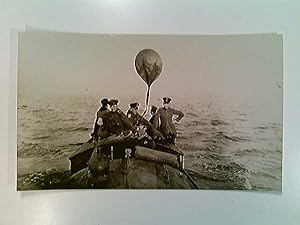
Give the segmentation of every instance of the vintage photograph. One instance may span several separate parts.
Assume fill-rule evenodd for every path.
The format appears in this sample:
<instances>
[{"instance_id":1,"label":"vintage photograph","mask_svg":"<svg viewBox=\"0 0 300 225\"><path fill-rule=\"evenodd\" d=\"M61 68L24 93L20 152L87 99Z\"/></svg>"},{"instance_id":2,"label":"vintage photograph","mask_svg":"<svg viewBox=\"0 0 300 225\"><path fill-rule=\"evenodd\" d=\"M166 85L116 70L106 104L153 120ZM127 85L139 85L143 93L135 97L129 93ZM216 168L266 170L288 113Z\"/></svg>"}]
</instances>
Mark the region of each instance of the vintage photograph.
<instances>
[{"instance_id":1,"label":"vintage photograph","mask_svg":"<svg viewBox=\"0 0 300 225\"><path fill-rule=\"evenodd\" d=\"M283 53L282 36L274 33L265 34L215 35L117 35L40 32L19 32L18 37L17 119L17 190L78 189L205 189L271 191L281 192L282 187L283 85Z\"/></svg>"}]
</instances>

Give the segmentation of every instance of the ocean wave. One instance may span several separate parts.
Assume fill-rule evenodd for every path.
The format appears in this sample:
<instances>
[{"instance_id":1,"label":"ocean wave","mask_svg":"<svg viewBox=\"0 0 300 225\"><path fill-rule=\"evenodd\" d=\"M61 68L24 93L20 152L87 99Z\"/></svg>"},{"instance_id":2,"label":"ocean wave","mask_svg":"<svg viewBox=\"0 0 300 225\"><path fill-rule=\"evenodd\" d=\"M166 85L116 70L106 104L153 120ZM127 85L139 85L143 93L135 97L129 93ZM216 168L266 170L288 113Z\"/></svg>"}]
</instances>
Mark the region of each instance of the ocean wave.
<instances>
[{"instance_id":1,"label":"ocean wave","mask_svg":"<svg viewBox=\"0 0 300 225\"><path fill-rule=\"evenodd\" d=\"M246 141L250 141L250 138L245 137L233 136L224 135L224 139L225 138L232 141L237 142Z\"/></svg>"},{"instance_id":2,"label":"ocean wave","mask_svg":"<svg viewBox=\"0 0 300 225\"><path fill-rule=\"evenodd\" d=\"M45 112L48 110L41 108L39 109L31 109L31 112L36 113Z\"/></svg>"},{"instance_id":3,"label":"ocean wave","mask_svg":"<svg viewBox=\"0 0 300 225\"><path fill-rule=\"evenodd\" d=\"M65 145L59 146L55 146L44 143L29 143L21 142L17 147L17 156L20 157L34 157L32 158L38 157L47 159L48 158L57 158L61 152L70 153L72 150L69 146Z\"/></svg>"},{"instance_id":4,"label":"ocean wave","mask_svg":"<svg viewBox=\"0 0 300 225\"><path fill-rule=\"evenodd\" d=\"M238 136L231 136L227 134L223 133L225 132L219 131L221 132L217 132L212 138L214 139L229 140L234 142L249 141L250 141L250 138Z\"/></svg>"},{"instance_id":5,"label":"ocean wave","mask_svg":"<svg viewBox=\"0 0 300 225\"><path fill-rule=\"evenodd\" d=\"M68 188L68 179L70 175L70 171L61 171L54 168L50 168L42 172L38 172L18 177L17 182L17 189L20 190L31 190L50 189L64 189Z\"/></svg>"},{"instance_id":6,"label":"ocean wave","mask_svg":"<svg viewBox=\"0 0 300 225\"><path fill-rule=\"evenodd\" d=\"M259 127L255 127L255 129L265 130L268 129L268 126L257 126Z\"/></svg>"},{"instance_id":7,"label":"ocean wave","mask_svg":"<svg viewBox=\"0 0 300 225\"><path fill-rule=\"evenodd\" d=\"M200 116L196 114L191 112L187 112L186 115L188 117L193 117L194 118Z\"/></svg>"},{"instance_id":8,"label":"ocean wave","mask_svg":"<svg viewBox=\"0 0 300 225\"><path fill-rule=\"evenodd\" d=\"M268 177L276 180L280 180L281 178L274 175L274 173L270 172L265 172L267 171L263 172L256 172L252 174L255 175L256 175L264 177Z\"/></svg>"},{"instance_id":9,"label":"ocean wave","mask_svg":"<svg viewBox=\"0 0 300 225\"><path fill-rule=\"evenodd\" d=\"M78 118L69 118L65 119L62 119L63 122L72 122L78 120Z\"/></svg>"},{"instance_id":10,"label":"ocean wave","mask_svg":"<svg viewBox=\"0 0 300 225\"><path fill-rule=\"evenodd\" d=\"M187 128L201 126L207 126L208 124L208 123L202 120L194 120L189 122L185 122L181 125L185 128Z\"/></svg>"},{"instance_id":11,"label":"ocean wave","mask_svg":"<svg viewBox=\"0 0 300 225\"><path fill-rule=\"evenodd\" d=\"M261 130L265 130L277 128L277 129L281 129L282 127L280 124L276 123L268 123L270 124L258 126L253 129Z\"/></svg>"},{"instance_id":12,"label":"ocean wave","mask_svg":"<svg viewBox=\"0 0 300 225\"><path fill-rule=\"evenodd\" d=\"M203 136L208 135L206 132L200 131L194 131L192 134L192 136Z\"/></svg>"},{"instance_id":13,"label":"ocean wave","mask_svg":"<svg viewBox=\"0 0 300 225\"><path fill-rule=\"evenodd\" d=\"M27 157L31 156L32 157L36 157L44 155L48 152L48 150L47 146L39 143L30 143L20 142L22 143L17 146L17 153L18 157Z\"/></svg>"},{"instance_id":14,"label":"ocean wave","mask_svg":"<svg viewBox=\"0 0 300 225\"><path fill-rule=\"evenodd\" d=\"M77 131L87 131L93 128L85 127L76 127L78 128L73 128L69 130L70 132Z\"/></svg>"},{"instance_id":15,"label":"ocean wave","mask_svg":"<svg viewBox=\"0 0 300 225\"><path fill-rule=\"evenodd\" d=\"M211 124L214 126L223 125L228 125L228 123L218 119L214 119L216 120L211 120Z\"/></svg>"},{"instance_id":16,"label":"ocean wave","mask_svg":"<svg viewBox=\"0 0 300 225\"><path fill-rule=\"evenodd\" d=\"M42 136L38 136L34 138L38 140L43 140L51 138L53 136L48 135L44 135Z\"/></svg>"},{"instance_id":17,"label":"ocean wave","mask_svg":"<svg viewBox=\"0 0 300 225\"><path fill-rule=\"evenodd\" d=\"M242 122L249 121L247 119L243 118L237 118L233 120Z\"/></svg>"},{"instance_id":18,"label":"ocean wave","mask_svg":"<svg viewBox=\"0 0 300 225\"><path fill-rule=\"evenodd\" d=\"M235 152L235 156L244 156L255 155L257 157L264 157L266 154L262 151L258 149L252 148L254 149L241 149Z\"/></svg>"},{"instance_id":19,"label":"ocean wave","mask_svg":"<svg viewBox=\"0 0 300 225\"><path fill-rule=\"evenodd\" d=\"M177 132L178 136L177 140L180 142L180 140L186 140L190 139L191 141L195 138L199 139L199 140L206 137L208 134L206 132L197 130L198 131L194 131L189 133L185 132L180 132L182 131Z\"/></svg>"},{"instance_id":20,"label":"ocean wave","mask_svg":"<svg viewBox=\"0 0 300 225\"><path fill-rule=\"evenodd\" d=\"M189 174L194 178L200 187L202 186L209 187L213 189L240 189L251 190L252 186L250 180L250 172L245 168L238 164L234 162L229 162L228 164L224 164L204 163L202 165L198 165L198 170L188 170Z\"/></svg>"}]
</instances>

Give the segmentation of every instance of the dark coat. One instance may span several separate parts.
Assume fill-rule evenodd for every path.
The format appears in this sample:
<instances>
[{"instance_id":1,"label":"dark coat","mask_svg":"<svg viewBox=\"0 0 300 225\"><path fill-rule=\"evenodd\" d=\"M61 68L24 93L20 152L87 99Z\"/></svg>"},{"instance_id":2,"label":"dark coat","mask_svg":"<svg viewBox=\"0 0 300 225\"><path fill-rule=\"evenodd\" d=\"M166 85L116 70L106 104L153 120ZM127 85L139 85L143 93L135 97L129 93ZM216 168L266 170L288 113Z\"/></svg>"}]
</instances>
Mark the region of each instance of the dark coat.
<instances>
[{"instance_id":1,"label":"dark coat","mask_svg":"<svg viewBox=\"0 0 300 225\"><path fill-rule=\"evenodd\" d=\"M102 130L108 129L108 122L107 115L109 112L109 110L105 107L101 106L103 107L99 108L96 114L96 117L94 125L94 129L92 135L94 135L99 136L99 132ZM98 121L101 117L102 121L102 125L100 126L98 123Z\"/></svg>"},{"instance_id":2,"label":"dark coat","mask_svg":"<svg viewBox=\"0 0 300 225\"><path fill-rule=\"evenodd\" d=\"M135 126L143 125L150 126L152 125L144 118L138 113L135 114L130 110L127 111L127 116L129 120L133 123L134 127Z\"/></svg>"},{"instance_id":3,"label":"dark coat","mask_svg":"<svg viewBox=\"0 0 300 225\"><path fill-rule=\"evenodd\" d=\"M106 128L108 128L109 121L109 117L108 115L110 111L106 108L104 107L102 107L98 110L97 115L97 122L101 117L103 125Z\"/></svg>"},{"instance_id":4,"label":"dark coat","mask_svg":"<svg viewBox=\"0 0 300 225\"><path fill-rule=\"evenodd\" d=\"M117 135L121 134L122 131L129 130L136 132L136 129L133 124L119 108L116 112L110 112L109 115L109 124L110 128L109 129L111 134L117 134Z\"/></svg>"},{"instance_id":5,"label":"dark coat","mask_svg":"<svg viewBox=\"0 0 300 225\"><path fill-rule=\"evenodd\" d=\"M153 138L158 138L162 139L164 138L162 134L155 129L153 125L139 114L138 113L134 114L131 110L128 110L127 115L127 116L135 126L144 125L147 127L147 134L151 136Z\"/></svg>"},{"instance_id":6,"label":"dark coat","mask_svg":"<svg viewBox=\"0 0 300 225\"><path fill-rule=\"evenodd\" d=\"M96 136L103 137L103 138L108 136L109 134L109 118L108 116L110 111L105 107L102 107L97 111L95 124L94 129L94 134L96 134ZM102 121L102 125L99 125L98 122L100 118Z\"/></svg>"},{"instance_id":7,"label":"dark coat","mask_svg":"<svg viewBox=\"0 0 300 225\"><path fill-rule=\"evenodd\" d=\"M164 109L166 108L160 108L157 112L154 119L154 127L157 129L166 137L171 134L172 135L177 135L177 132L175 126L172 121L173 116L175 115L179 116L175 119L178 123L184 116L184 115L182 112L169 107L170 108Z\"/></svg>"},{"instance_id":8,"label":"dark coat","mask_svg":"<svg viewBox=\"0 0 300 225\"><path fill-rule=\"evenodd\" d=\"M153 114L149 120L149 121L153 126L155 118L156 113L154 116Z\"/></svg>"}]
</instances>

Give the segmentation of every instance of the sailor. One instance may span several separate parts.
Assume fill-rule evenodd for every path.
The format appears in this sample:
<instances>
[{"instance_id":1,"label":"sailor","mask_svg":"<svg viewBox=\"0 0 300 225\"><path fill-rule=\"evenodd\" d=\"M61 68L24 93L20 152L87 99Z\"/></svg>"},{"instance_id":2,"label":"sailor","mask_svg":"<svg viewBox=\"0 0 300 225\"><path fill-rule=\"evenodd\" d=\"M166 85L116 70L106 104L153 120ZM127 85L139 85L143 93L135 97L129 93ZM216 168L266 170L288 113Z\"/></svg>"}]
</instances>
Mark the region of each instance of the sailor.
<instances>
[{"instance_id":1,"label":"sailor","mask_svg":"<svg viewBox=\"0 0 300 225\"><path fill-rule=\"evenodd\" d=\"M91 135L92 138L97 139L98 139L98 137L104 138L109 136L109 126L108 115L110 111L108 107L109 100L106 97L99 102L101 105L96 114L96 116L93 133Z\"/></svg>"},{"instance_id":2,"label":"sailor","mask_svg":"<svg viewBox=\"0 0 300 225\"><path fill-rule=\"evenodd\" d=\"M162 102L163 107L158 110L154 120L154 127L160 131L163 135L168 143L175 143L175 140L177 136L177 132L175 127L174 122L179 122L184 116L183 112L174 109L170 107L170 102L171 104L172 99L168 97L164 97L163 100L163 104ZM172 117L177 116L176 119Z\"/></svg>"},{"instance_id":3,"label":"sailor","mask_svg":"<svg viewBox=\"0 0 300 225\"><path fill-rule=\"evenodd\" d=\"M150 115L151 113L151 118L149 120L150 123L153 124L154 124L154 119L157 111L157 107L155 106L151 106Z\"/></svg>"},{"instance_id":4,"label":"sailor","mask_svg":"<svg viewBox=\"0 0 300 225\"><path fill-rule=\"evenodd\" d=\"M109 122L110 120L109 126L109 130L111 135L115 134L118 135L125 131L130 130L135 133L136 133L136 129L132 122L128 119L124 113L118 108L118 100L110 100L108 104L110 105L111 111L109 114Z\"/></svg>"},{"instance_id":5,"label":"sailor","mask_svg":"<svg viewBox=\"0 0 300 225\"><path fill-rule=\"evenodd\" d=\"M132 103L129 105L129 109L126 114L129 119L134 125L135 126L146 125L146 126L150 125L148 121L145 119L138 113L139 103L135 102L136 103Z\"/></svg>"},{"instance_id":6,"label":"sailor","mask_svg":"<svg viewBox=\"0 0 300 225\"><path fill-rule=\"evenodd\" d=\"M138 113L139 103L138 103L134 102L136 103L132 103L128 106L130 107L128 111L127 112L127 116L131 121L137 128L137 130L139 133L139 135L144 135L142 134L146 133L151 137L155 139L164 139L163 135L155 129L153 125Z\"/></svg>"}]
</instances>

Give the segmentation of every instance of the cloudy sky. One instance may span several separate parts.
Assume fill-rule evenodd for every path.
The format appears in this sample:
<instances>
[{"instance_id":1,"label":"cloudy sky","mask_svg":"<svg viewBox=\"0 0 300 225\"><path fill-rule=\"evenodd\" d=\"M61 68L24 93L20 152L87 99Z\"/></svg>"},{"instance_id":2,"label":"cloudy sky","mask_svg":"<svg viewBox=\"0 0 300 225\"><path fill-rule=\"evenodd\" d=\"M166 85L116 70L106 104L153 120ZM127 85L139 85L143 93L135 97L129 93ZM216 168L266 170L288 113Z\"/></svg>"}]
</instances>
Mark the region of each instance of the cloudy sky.
<instances>
[{"instance_id":1,"label":"cloudy sky","mask_svg":"<svg viewBox=\"0 0 300 225\"><path fill-rule=\"evenodd\" d=\"M144 96L146 89L145 83L137 75L134 68L134 58L139 51L146 48L151 48L158 52L162 59L163 65L163 70L160 76L152 86L152 96L169 96L173 97L180 96L188 97L217 96L253 100L262 99L266 102L277 101L281 104L282 87L282 36L274 34L264 34L215 36L203 35L199 36L133 35L68 34L64 33L31 32L19 33L18 84L18 97L47 96L100 96Z\"/></svg>"}]
</instances>

